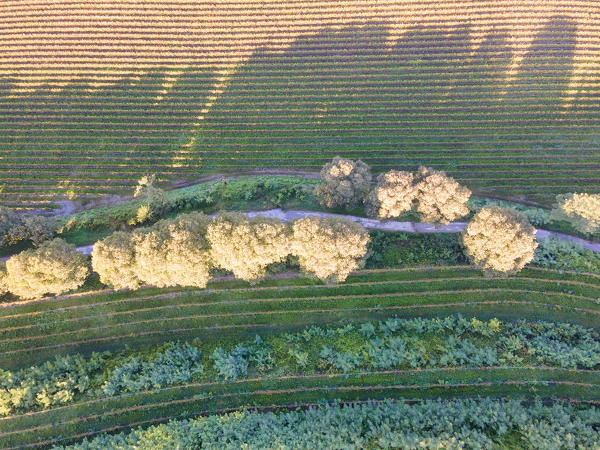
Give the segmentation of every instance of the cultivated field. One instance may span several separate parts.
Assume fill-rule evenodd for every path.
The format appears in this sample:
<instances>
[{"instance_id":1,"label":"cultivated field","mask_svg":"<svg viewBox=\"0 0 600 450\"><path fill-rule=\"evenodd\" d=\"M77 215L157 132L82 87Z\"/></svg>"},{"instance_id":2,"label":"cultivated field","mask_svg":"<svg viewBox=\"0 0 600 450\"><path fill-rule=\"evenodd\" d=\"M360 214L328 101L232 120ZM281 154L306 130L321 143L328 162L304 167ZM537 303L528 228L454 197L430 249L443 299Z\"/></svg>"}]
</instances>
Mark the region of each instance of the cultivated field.
<instances>
[{"instance_id":1,"label":"cultivated field","mask_svg":"<svg viewBox=\"0 0 600 450\"><path fill-rule=\"evenodd\" d=\"M482 192L518 195L549 203L555 193L577 190L592 192L599 190L600 94L600 7L593 1L446 1L427 3L414 1L266 2L254 3L225 1L205 3L166 0L143 3L113 0L68 2L4 1L0 7L0 131L0 203L20 208L49 207L51 202L67 197L129 192L139 176L155 171L163 181L196 177L205 172L238 172L249 168L278 167L315 170L336 154L362 159L377 171L392 168L413 169L421 163L443 169L463 183Z\"/></svg>"},{"instance_id":2,"label":"cultivated field","mask_svg":"<svg viewBox=\"0 0 600 450\"><path fill-rule=\"evenodd\" d=\"M324 286L303 278L286 278L264 281L254 288L239 282L215 282L205 291L170 289L84 295L7 307L0 310L0 366L13 369L41 363L58 355L120 349L125 341L132 350L169 341L186 341L199 336L202 350L227 342L243 342L259 334L264 338L302 330L308 326L341 327L346 323L385 320L391 317L444 317L457 314L487 320L495 317L503 321L514 322L521 319L569 322L597 330L599 308L600 278L590 275L568 275L549 270L528 268L515 277L498 280L486 280L475 269L457 267L360 271L338 286ZM522 363L441 368L361 370L355 375L307 374L302 371L264 376L249 375L238 379L194 383L103 398L77 398L63 406L27 414L12 414L0 420L0 433L2 448L81 435L168 419L249 406L273 406L336 399L428 398L483 395L517 398L537 396L590 400L600 400L597 371L569 369L526 361Z\"/></svg>"}]
</instances>

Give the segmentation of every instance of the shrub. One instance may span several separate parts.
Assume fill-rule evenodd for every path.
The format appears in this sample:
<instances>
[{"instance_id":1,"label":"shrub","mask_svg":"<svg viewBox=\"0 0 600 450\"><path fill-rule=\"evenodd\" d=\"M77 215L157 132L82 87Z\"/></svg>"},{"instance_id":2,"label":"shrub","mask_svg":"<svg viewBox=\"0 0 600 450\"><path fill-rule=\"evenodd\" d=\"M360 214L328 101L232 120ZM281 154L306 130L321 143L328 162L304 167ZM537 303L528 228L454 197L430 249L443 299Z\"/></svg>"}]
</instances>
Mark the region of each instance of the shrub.
<instances>
[{"instance_id":1,"label":"shrub","mask_svg":"<svg viewBox=\"0 0 600 450\"><path fill-rule=\"evenodd\" d=\"M291 246L293 254L298 257L302 270L314 275L318 278L327 282L344 281L351 272L363 266L367 253L367 245L370 238L368 233L361 225L346 219L334 218L320 218L313 215L293 222L292 228L293 232Z\"/></svg>"},{"instance_id":2,"label":"shrub","mask_svg":"<svg viewBox=\"0 0 600 450\"><path fill-rule=\"evenodd\" d=\"M558 400L549 405L539 400L532 402L515 399L504 400L485 397L473 399L444 399L410 402L387 400L381 402L325 403L305 408L300 405L291 411L265 412L246 410L189 419L179 419L148 427L139 427L116 434L101 434L72 445L54 447L58 450L86 450L212 448L233 449L272 448L334 448L477 449L493 448L568 449L598 448L598 433L597 425L600 420L600 408L584 404L580 405Z\"/></svg>"},{"instance_id":3,"label":"shrub","mask_svg":"<svg viewBox=\"0 0 600 450\"><path fill-rule=\"evenodd\" d=\"M134 193L135 198L139 197L144 198L144 203L137 208L136 218L131 220L130 225L140 224L158 219L165 211L168 206L166 194L163 190L154 186L154 183L156 178L154 174L150 176L145 176L140 179Z\"/></svg>"},{"instance_id":4,"label":"shrub","mask_svg":"<svg viewBox=\"0 0 600 450\"><path fill-rule=\"evenodd\" d=\"M39 246L43 242L53 238L57 230L57 223L53 218L36 215L30 215L28 216L24 216L22 220L22 225L23 233L18 236L18 240L30 240L35 246Z\"/></svg>"},{"instance_id":5,"label":"shrub","mask_svg":"<svg viewBox=\"0 0 600 450\"><path fill-rule=\"evenodd\" d=\"M457 265L469 263L464 254L459 235L455 233L421 234L398 232L370 231L371 240L369 244L369 256L366 262L366 268L381 268L403 266Z\"/></svg>"},{"instance_id":6,"label":"shrub","mask_svg":"<svg viewBox=\"0 0 600 450\"><path fill-rule=\"evenodd\" d=\"M110 396L127 392L139 392L150 389L159 389L166 386L188 382L195 376L203 372L203 367L200 361L201 352L198 348L186 342L182 344L178 342L167 344L164 349L148 358L143 358L139 356L131 356L122 363L115 367L101 389L105 394Z\"/></svg>"},{"instance_id":7,"label":"shrub","mask_svg":"<svg viewBox=\"0 0 600 450\"><path fill-rule=\"evenodd\" d=\"M522 214L515 210L496 207L484 208L472 218L462 235L462 242L465 247L467 256L471 259L474 264L480 267L490 274L505 274L517 272L534 259L534 251L538 245L535 239L535 229Z\"/></svg>"},{"instance_id":8,"label":"shrub","mask_svg":"<svg viewBox=\"0 0 600 450\"><path fill-rule=\"evenodd\" d=\"M594 252L590 250L584 249L580 243L570 241L550 236L550 237L537 240L540 245L536 248L533 263L540 266L562 270L571 270L583 272L600 273L600 254Z\"/></svg>"},{"instance_id":9,"label":"shrub","mask_svg":"<svg viewBox=\"0 0 600 450\"><path fill-rule=\"evenodd\" d=\"M414 175L408 172L392 170L384 174L380 174L377 178L377 186L368 196L366 200L366 212L367 216L379 219L391 218L399 216L403 213L412 209L417 192L414 182Z\"/></svg>"},{"instance_id":10,"label":"shrub","mask_svg":"<svg viewBox=\"0 0 600 450\"><path fill-rule=\"evenodd\" d=\"M133 239L132 233L118 231L104 239L95 243L92 252L92 269L99 274L102 283L112 286L116 289L136 289L140 284L140 280L137 275L135 260L135 243Z\"/></svg>"},{"instance_id":11,"label":"shrub","mask_svg":"<svg viewBox=\"0 0 600 450\"><path fill-rule=\"evenodd\" d=\"M444 172L421 166L418 173L416 188L417 211L424 222L431 223L441 223L446 224L469 213L467 202L470 198L471 192L467 187L462 186L452 178L447 176Z\"/></svg>"},{"instance_id":12,"label":"shrub","mask_svg":"<svg viewBox=\"0 0 600 450\"><path fill-rule=\"evenodd\" d=\"M260 216L255 217L251 220L241 213L225 213L214 218L207 227L207 238L211 247L210 253L215 265L223 269L231 271L238 278L246 280L255 280L264 276L269 264L281 262L286 259L290 251L289 236L289 227L277 219Z\"/></svg>"},{"instance_id":13,"label":"shrub","mask_svg":"<svg viewBox=\"0 0 600 450\"><path fill-rule=\"evenodd\" d=\"M565 220L571 223L574 228L583 233L593 233L600 230L600 194L573 193L567 194L560 194L556 196L557 204L552 211L553 218L557 220Z\"/></svg>"},{"instance_id":14,"label":"shrub","mask_svg":"<svg viewBox=\"0 0 600 450\"><path fill-rule=\"evenodd\" d=\"M75 247L58 238L51 241L46 241L34 250L26 250L12 257L7 261L8 285L11 292L23 298L41 298L45 293L59 294L80 287L85 281L89 273L87 257L76 251Z\"/></svg>"},{"instance_id":15,"label":"shrub","mask_svg":"<svg viewBox=\"0 0 600 450\"><path fill-rule=\"evenodd\" d=\"M86 393L90 390L95 374L101 371L108 357L108 353L94 353L87 359L81 355L70 355L58 356L53 360L48 361L39 366L28 367L15 372L0 370L0 415L7 415L15 411L20 412L35 409L46 408L71 402L76 395Z\"/></svg>"},{"instance_id":16,"label":"shrub","mask_svg":"<svg viewBox=\"0 0 600 450\"><path fill-rule=\"evenodd\" d=\"M210 357L214 362L214 367L219 375L226 379L236 379L247 374L248 368L248 362L247 357L249 352L248 349L241 344L238 344L230 353L220 347L216 349Z\"/></svg>"},{"instance_id":17,"label":"shrub","mask_svg":"<svg viewBox=\"0 0 600 450\"><path fill-rule=\"evenodd\" d=\"M370 189L372 178L369 167L360 160L356 161L336 157L329 163L325 164L320 173L322 183L316 188L315 193L319 199L321 205L331 208L338 207L344 207L351 208L363 203Z\"/></svg>"},{"instance_id":18,"label":"shrub","mask_svg":"<svg viewBox=\"0 0 600 450\"><path fill-rule=\"evenodd\" d=\"M20 217L11 209L0 205L0 246L10 245L15 243L12 239L12 232L14 228L20 224Z\"/></svg>"},{"instance_id":19,"label":"shrub","mask_svg":"<svg viewBox=\"0 0 600 450\"><path fill-rule=\"evenodd\" d=\"M158 287L175 286L175 285L205 287L210 277L210 270L212 266L206 232L207 220L203 213L180 214L175 219L161 220L150 228L138 230L134 233L136 275L140 280Z\"/></svg>"},{"instance_id":20,"label":"shrub","mask_svg":"<svg viewBox=\"0 0 600 450\"><path fill-rule=\"evenodd\" d=\"M37 215L19 215L11 209L0 206L0 246L13 245L23 241L30 241L36 246L47 240L51 239L55 235L57 228L57 224L55 219Z\"/></svg>"}]
</instances>

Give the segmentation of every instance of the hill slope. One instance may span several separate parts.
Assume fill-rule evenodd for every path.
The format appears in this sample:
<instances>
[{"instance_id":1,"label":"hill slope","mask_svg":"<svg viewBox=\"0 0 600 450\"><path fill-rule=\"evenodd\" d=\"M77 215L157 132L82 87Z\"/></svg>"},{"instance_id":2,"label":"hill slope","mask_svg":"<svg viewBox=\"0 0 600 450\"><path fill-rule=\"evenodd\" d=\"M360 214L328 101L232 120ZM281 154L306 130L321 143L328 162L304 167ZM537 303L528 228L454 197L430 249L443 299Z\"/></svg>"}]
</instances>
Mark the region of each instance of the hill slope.
<instances>
[{"instance_id":1,"label":"hill slope","mask_svg":"<svg viewBox=\"0 0 600 450\"><path fill-rule=\"evenodd\" d=\"M591 1L419 1L191 2L168 0L146 2L109 0L77 1L4 1L0 7L0 130L0 172L0 203L23 208L43 207L64 196L83 195L95 196L128 191L142 173L158 172L162 180L191 177L206 171L223 171L265 166L316 168L336 154L363 159L377 170L395 167L412 169L422 163L444 169L471 187L487 192L514 193L549 202L555 193L576 190L598 191L600 124L600 6Z\"/></svg>"}]
</instances>

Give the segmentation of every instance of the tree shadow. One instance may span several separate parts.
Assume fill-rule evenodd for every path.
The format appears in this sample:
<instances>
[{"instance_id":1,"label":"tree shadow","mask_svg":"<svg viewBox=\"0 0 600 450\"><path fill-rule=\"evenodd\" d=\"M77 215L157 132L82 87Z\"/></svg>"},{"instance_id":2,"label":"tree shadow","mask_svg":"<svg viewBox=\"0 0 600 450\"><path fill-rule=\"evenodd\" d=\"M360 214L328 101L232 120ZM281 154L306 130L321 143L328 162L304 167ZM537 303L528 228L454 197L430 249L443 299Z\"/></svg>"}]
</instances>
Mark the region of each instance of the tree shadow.
<instances>
[{"instance_id":1,"label":"tree shadow","mask_svg":"<svg viewBox=\"0 0 600 450\"><path fill-rule=\"evenodd\" d=\"M565 99L572 74L577 28L576 23L568 17L557 16L550 19L543 29L536 35L524 57L514 80L508 88L505 100L507 115L512 112L513 120L517 121L523 126L529 126L528 133L522 133L524 138L543 142L548 135L559 135L563 132L561 128L572 123L576 115L571 114L570 110L565 108Z\"/></svg>"},{"instance_id":2,"label":"tree shadow","mask_svg":"<svg viewBox=\"0 0 600 450\"><path fill-rule=\"evenodd\" d=\"M201 160L204 169L227 170L255 166L289 166L315 169L337 154L364 160L378 170L394 167L413 170L420 163L442 168L462 179L479 178L497 169L489 158L499 156L514 164L516 177L524 178L525 163L533 166L532 152L563 148L562 158L569 156L593 131L572 132L576 120L591 124L598 139L598 94L574 98L571 117L562 104L571 76L575 46L576 27L573 20L560 16L552 18L535 38L510 86L506 81L513 57L508 34L499 28L488 33L481 44L474 48L468 22L452 29L424 25L411 27L390 48L387 24L379 23L327 30L297 39L283 53L260 48L232 77L225 91L198 121L215 78L207 69L191 68L182 75L161 102L154 101L165 75L165 69L152 70L132 87L128 80L91 94L75 84L58 93L42 91L16 98L0 97L0 122L5 146L33 156L49 151L64 156L67 168L69 155L94 156L87 165L116 162L129 151L135 164L161 168L166 153L173 155L189 140L191 128L196 128L195 144L185 158Z\"/></svg>"},{"instance_id":3,"label":"tree shadow","mask_svg":"<svg viewBox=\"0 0 600 450\"><path fill-rule=\"evenodd\" d=\"M11 80L5 80L0 87L0 125L3 147L28 156L34 161L38 156L53 155L64 160L65 170L69 172L69 165L86 164L90 167L100 163L135 161L136 166L145 165L151 168L165 159L165 152L173 151L173 156L194 123L199 112L207 101L208 93L214 81L214 75L207 69L192 68L184 71L171 89L158 100L167 69L159 68L148 72L138 80L123 79L111 85L89 92L91 79L82 79L68 85L59 91L54 91L47 85L24 95L10 96ZM67 180L69 174L57 169Z\"/></svg>"},{"instance_id":4,"label":"tree shadow","mask_svg":"<svg viewBox=\"0 0 600 450\"><path fill-rule=\"evenodd\" d=\"M232 151L250 149L260 149L274 152L326 148L348 142L348 130L355 130L362 115L367 114L365 103L372 90L377 74L373 71L385 42L386 30L383 26L376 25L366 28L352 27L342 30L327 29L315 35L297 39L282 55L262 48L248 62L237 70L224 94L218 99L201 127L197 142L197 148L205 149L205 158L215 157L214 151Z\"/></svg>"}]
</instances>

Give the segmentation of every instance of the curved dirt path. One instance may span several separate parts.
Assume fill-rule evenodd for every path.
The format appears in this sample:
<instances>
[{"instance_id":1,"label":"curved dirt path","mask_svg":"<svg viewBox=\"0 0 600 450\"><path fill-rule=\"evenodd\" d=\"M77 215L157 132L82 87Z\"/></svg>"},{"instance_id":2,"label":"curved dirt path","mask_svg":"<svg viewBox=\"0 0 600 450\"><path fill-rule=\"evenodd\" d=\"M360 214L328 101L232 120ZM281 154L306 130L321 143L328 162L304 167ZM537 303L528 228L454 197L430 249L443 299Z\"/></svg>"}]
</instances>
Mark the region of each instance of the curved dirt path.
<instances>
[{"instance_id":1,"label":"curved dirt path","mask_svg":"<svg viewBox=\"0 0 600 450\"><path fill-rule=\"evenodd\" d=\"M384 221L355 216L313 211L272 209L264 211L256 211L242 212L246 215L251 218L259 215L277 218L285 222L309 216L330 217L345 218L361 224L366 228L387 231L399 231L411 233L455 233L463 231L467 224L466 222L453 222L447 225L441 225L437 227L426 223L412 222ZM600 253L600 243L595 242L562 233L540 229L536 232L536 238L544 238L553 236L559 239L566 240L582 244L583 248ZM93 245L78 247L77 250L84 254L91 254Z\"/></svg>"}]
</instances>

